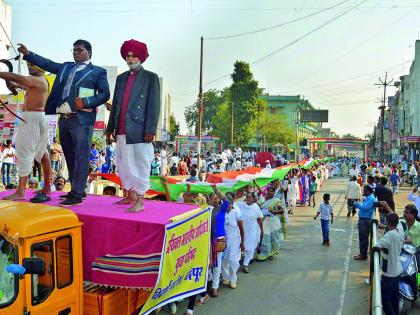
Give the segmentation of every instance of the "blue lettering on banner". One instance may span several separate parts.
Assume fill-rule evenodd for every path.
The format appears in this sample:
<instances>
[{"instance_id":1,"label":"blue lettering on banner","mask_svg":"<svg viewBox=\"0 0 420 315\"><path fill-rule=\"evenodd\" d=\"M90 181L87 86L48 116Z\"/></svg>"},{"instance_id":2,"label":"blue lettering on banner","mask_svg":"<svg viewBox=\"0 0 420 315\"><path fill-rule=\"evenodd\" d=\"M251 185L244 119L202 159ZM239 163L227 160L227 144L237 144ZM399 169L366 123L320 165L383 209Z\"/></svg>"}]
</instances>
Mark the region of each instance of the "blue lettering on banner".
<instances>
[{"instance_id":1,"label":"blue lettering on banner","mask_svg":"<svg viewBox=\"0 0 420 315\"><path fill-rule=\"evenodd\" d=\"M161 288L157 288L154 293L152 297L152 299L157 299L171 291L178 285L181 283L183 277L180 275L177 280L173 281L171 280L168 285L168 286L162 289Z\"/></svg>"},{"instance_id":2,"label":"blue lettering on banner","mask_svg":"<svg viewBox=\"0 0 420 315\"><path fill-rule=\"evenodd\" d=\"M202 274L203 268L204 267L200 267L196 268L192 268L187 274L184 279L185 280L192 280L193 277L195 277L194 281L197 282L199 281Z\"/></svg>"}]
</instances>

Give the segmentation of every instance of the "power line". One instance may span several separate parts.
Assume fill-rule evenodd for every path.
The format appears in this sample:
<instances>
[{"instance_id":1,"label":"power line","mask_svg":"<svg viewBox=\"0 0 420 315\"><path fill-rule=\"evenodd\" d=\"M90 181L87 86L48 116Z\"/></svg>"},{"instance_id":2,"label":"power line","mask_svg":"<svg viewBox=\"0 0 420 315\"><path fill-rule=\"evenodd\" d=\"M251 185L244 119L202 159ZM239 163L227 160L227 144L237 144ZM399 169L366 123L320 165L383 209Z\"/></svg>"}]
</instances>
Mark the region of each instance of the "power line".
<instances>
[{"instance_id":1,"label":"power line","mask_svg":"<svg viewBox=\"0 0 420 315\"><path fill-rule=\"evenodd\" d=\"M327 11L341 5L342 4L351 0L346 0L334 5L315 12L293 20L288 21L283 23L268 27L252 31L236 34L222 36L210 37L205 38L205 40L214 40L232 38L244 36L266 31L269 30L282 27L291 24L295 22L300 21L319 14Z\"/></svg>"},{"instance_id":2,"label":"power line","mask_svg":"<svg viewBox=\"0 0 420 315\"><path fill-rule=\"evenodd\" d=\"M419 9L411 10L407 13L405 13L386 26L386 27L377 32L362 42L352 48L346 52L342 55L338 57L333 61L329 61L328 64L316 70L310 74L306 76L306 77L303 81L303 82L308 80L312 78L319 73L332 66L336 62L342 58L348 55L354 51L358 49L367 43L373 42L372 41L372 39L386 31L387 29L400 22L405 21L406 21L405 18L410 15L416 12Z\"/></svg>"},{"instance_id":3,"label":"power line","mask_svg":"<svg viewBox=\"0 0 420 315\"><path fill-rule=\"evenodd\" d=\"M289 92L291 91L308 90L330 85L333 85L337 83L345 82L363 77L368 76L374 75L384 71L385 70L393 69L399 67L402 65L413 62L413 60L410 60L405 62L394 65L389 67L385 67L372 72L365 73L360 75L339 80L329 82L313 86L293 89L285 90Z\"/></svg>"},{"instance_id":4,"label":"power line","mask_svg":"<svg viewBox=\"0 0 420 315\"><path fill-rule=\"evenodd\" d=\"M357 4L349 9L341 13L333 18L322 24L289 43L274 51L266 55L251 63L250 64L250 65L254 65L263 61L273 56L291 46L315 32L321 29L327 25L348 13L362 4L368 0L363 0ZM226 78L230 76L230 74L229 74L222 76L204 84L206 86Z\"/></svg>"}]
</instances>

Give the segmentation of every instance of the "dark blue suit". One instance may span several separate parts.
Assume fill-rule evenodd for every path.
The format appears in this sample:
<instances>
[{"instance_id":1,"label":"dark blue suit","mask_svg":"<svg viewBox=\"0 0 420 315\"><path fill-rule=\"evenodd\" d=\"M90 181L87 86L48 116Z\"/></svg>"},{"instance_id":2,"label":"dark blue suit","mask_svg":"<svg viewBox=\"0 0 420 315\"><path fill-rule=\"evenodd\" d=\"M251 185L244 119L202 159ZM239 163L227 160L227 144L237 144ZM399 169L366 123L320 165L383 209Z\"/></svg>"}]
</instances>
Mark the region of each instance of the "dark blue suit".
<instances>
[{"instance_id":1,"label":"dark blue suit","mask_svg":"<svg viewBox=\"0 0 420 315\"><path fill-rule=\"evenodd\" d=\"M60 141L69 171L69 178L72 188L71 193L80 198L85 189L88 175L89 157L93 127L96 117L96 107L105 103L110 97L109 87L106 70L103 68L95 66L90 63L81 71L76 72L70 90L69 95L63 100L63 91L72 68L76 62L57 63L43 57L37 55L31 52L30 54L24 56L24 59L37 66L49 72L56 74L56 78L53 85L52 90L46 104L45 111L46 114L55 115L57 108L66 102L70 105L72 112L76 112L76 116L72 118L60 118L59 125ZM83 98L84 107L94 109L90 112L76 110L75 103L75 98L78 97L80 87L91 89L95 91L94 96Z\"/></svg>"}]
</instances>

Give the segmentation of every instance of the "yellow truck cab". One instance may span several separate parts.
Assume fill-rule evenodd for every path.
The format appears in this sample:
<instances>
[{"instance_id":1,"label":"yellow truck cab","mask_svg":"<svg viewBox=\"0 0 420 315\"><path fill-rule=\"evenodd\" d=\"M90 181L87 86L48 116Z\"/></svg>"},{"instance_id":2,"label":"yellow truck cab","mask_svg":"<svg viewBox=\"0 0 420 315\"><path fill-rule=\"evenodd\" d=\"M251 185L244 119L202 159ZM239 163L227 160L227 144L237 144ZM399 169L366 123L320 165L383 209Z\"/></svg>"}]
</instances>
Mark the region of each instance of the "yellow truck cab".
<instances>
[{"instance_id":1,"label":"yellow truck cab","mask_svg":"<svg viewBox=\"0 0 420 315\"><path fill-rule=\"evenodd\" d=\"M76 214L67 209L38 204L5 201L0 203L0 315L44 315L51 314L64 315L83 314L83 286L81 224ZM7 264L22 264L24 258L39 258L44 262L45 274L26 274L22 276L5 272Z\"/></svg>"}]
</instances>

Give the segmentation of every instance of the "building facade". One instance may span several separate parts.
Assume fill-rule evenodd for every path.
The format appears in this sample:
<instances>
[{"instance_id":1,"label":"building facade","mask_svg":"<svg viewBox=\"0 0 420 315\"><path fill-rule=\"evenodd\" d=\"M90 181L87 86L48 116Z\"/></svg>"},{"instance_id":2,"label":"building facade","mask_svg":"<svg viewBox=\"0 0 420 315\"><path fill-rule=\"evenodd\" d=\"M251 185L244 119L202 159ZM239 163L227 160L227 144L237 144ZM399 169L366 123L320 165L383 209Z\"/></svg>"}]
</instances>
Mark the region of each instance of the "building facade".
<instances>
[{"instance_id":1,"label":"building facade","mask_svg":"<svg viewBox=\"0 0 420 315\"><path fill-rule=\"evenodd\" d=\"M297 112L307 110L313 110L314 108L311 103L300 95L263 95L259 98L267 102L267 110L270 115L283 115L285 119L286 125L296 131ZM297 129L298 137L299 142L305 139L310 138L314 138L318 136L320 132L320 123L308 123L300 122Z\"/></svg>"},{"instance_id":2,"label":"building facade","mask_svg":"<svg viewBox=\"0 0 420 315\"><path fill-rule=\"evenodd\" d=\"M401 76L399 81L395 85L398 89L394 96L388 98L388 104L384 124L384 140L388 140L385 149L386 156L395 161L404 159L411 160L416 160L420 159L420 63L420 39L415 42L415 58L412 63L408 74Z\"/></svg>"}]
</instances>

